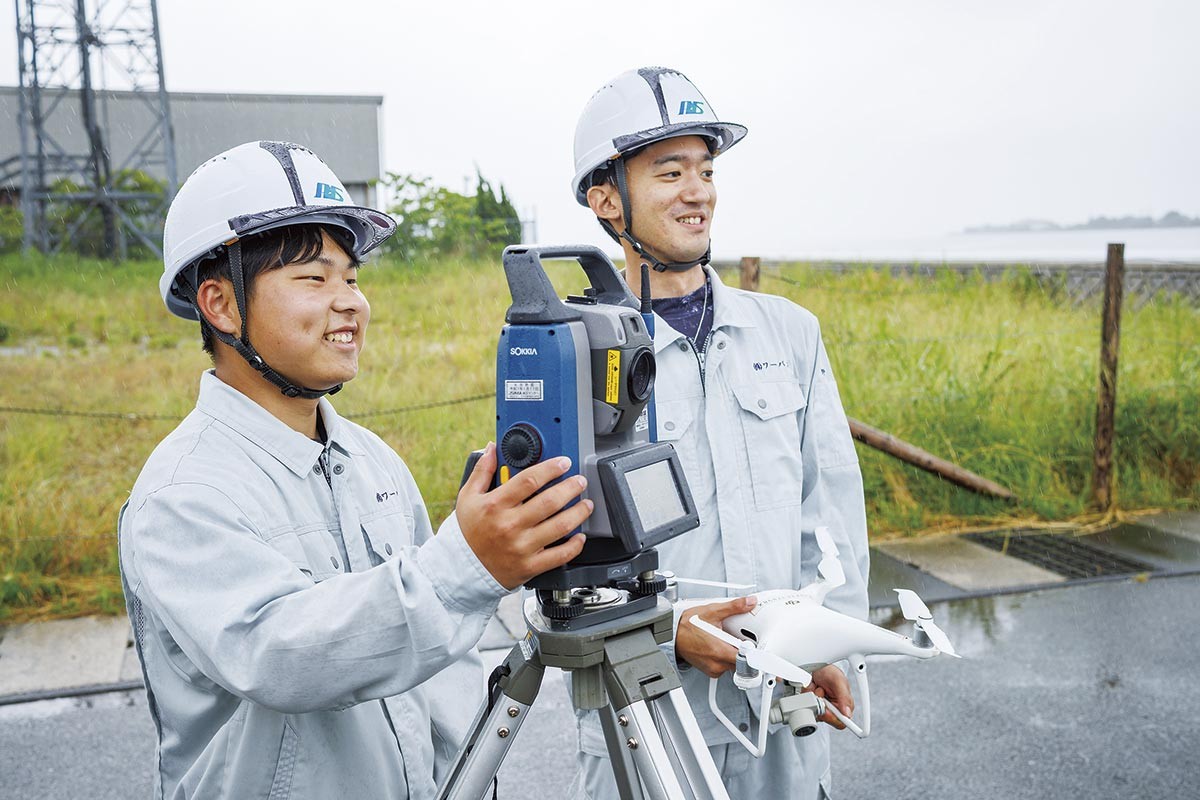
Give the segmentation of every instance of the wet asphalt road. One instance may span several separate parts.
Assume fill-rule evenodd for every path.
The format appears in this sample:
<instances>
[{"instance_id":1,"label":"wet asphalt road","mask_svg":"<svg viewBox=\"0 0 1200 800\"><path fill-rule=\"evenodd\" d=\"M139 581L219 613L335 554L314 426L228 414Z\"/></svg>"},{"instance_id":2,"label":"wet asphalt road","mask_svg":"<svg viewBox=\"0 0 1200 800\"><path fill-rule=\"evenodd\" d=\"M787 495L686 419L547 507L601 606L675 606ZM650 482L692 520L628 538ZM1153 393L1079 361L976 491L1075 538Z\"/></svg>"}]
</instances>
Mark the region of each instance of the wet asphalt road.
<instances>
[{"instance_id":1,"label":"wet asphalt road","mask_svg":"<svg viewBox=\"0 0 1200 800\"><path fill-rule=\"evenodd\" d=\"M935 618L951 635L964 660L898 661L872 665L873 731L866 741L838 733L834 753L835 796L854 798L1127 798L1200 799L1200 576L1072 586L1001 598L962 601L932 607Z\"/></svg>"},{"instance_id":2,"label":"wet asphalt road","mask_svg":"<svg viewBox=\"0 0 1200 800\"><path fill-rule=\"evenodd\" d=\"M861 742L848 733L835 734L835 796L839 798L1180 798L1200 798L1200 576L1070 586L1021 595L933 605L932 611L966 659L872 661L871 668L873 736ZM0 798L151 798L153 730L140 692L0 707ZM550 678L502 773L500 797L560 798L572 772L573 727L562 683Z\"/></svg>"}]
</instances>

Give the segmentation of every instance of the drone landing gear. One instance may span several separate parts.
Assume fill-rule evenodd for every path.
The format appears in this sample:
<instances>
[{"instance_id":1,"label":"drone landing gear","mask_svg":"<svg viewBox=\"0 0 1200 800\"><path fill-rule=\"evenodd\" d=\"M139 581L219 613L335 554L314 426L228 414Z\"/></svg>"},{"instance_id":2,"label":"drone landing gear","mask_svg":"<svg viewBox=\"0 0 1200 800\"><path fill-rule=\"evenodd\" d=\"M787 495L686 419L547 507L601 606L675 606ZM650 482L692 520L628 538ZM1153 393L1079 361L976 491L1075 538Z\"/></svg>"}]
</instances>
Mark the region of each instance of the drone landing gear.
<instances>
[{"instance_id":1,"label":"drone landing gear","mask_svg":"<svg viewBox=\"0 0 1200 800\"><path fill-rule=\"evenodd\" d=\"M622 800L671 800L688 797L697 800L730 800L683 692L675 667L657 645L671 639L673 618L670 604L660 597L655 607L569 631L557 630L541 613L537 600L527 599L524 611L529 634L514 646L494 676L498 675L438 796L439 800L478 800L485 795L537 696L546 665L572 672L573 701L577 707L600 709L605 739Z\"/></svg>"}]
</instances>

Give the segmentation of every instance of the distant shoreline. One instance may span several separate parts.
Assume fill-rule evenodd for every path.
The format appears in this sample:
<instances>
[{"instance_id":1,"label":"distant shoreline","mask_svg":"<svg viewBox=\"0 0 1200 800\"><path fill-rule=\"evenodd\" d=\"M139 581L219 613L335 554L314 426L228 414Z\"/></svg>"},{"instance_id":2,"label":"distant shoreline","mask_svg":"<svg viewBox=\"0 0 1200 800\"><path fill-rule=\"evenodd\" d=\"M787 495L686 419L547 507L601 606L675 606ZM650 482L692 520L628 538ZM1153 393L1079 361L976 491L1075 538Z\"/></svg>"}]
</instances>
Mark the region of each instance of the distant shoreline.
<instances>
[{"instance_id":1,"label":"distant shoreline","mask_svg":"<svg viewBox=\"0 0 1200 800\"><path fill-rule=\"evenodd\" d=\"M786 266L802 265L821 270L843 271L857 269L883 269L898 273L936 273L946 270L967 273L976 272L999 275L1014 269L1026 269L1045 274L1103 271L1105 265L1103 260L1075 260L1061 261L1030 259L1014 259L994 260L963 258L950 260L889 258L849 258L822 257L818 258L760 258L760 268L776 270ZM1130 260L1125 262L1127 273L1200 274L1200 260L1160 262L1141 260ZM740 260L719 258L710 262L713 268L722 273L737 273L740 269Z\"/></svg>"},{"instance_id":2,"label":"distant shoreline","mask_svg":"<svg viewBox=\"0 0 1200 800\"><path fill-rule=\"evenodd\" d=\"M1096 230L1108 230L1123 229L1128 230L1200 227L1200 218L1189 217L1172 211L1157 220L1150 216L1093 217L1085 223L1061 225L1048 220L1028 219L1004 225L984 225L967 227L962 232L970 234L1015 233L1039 233L1061 231Z\"/></svg>"}]
</instances>

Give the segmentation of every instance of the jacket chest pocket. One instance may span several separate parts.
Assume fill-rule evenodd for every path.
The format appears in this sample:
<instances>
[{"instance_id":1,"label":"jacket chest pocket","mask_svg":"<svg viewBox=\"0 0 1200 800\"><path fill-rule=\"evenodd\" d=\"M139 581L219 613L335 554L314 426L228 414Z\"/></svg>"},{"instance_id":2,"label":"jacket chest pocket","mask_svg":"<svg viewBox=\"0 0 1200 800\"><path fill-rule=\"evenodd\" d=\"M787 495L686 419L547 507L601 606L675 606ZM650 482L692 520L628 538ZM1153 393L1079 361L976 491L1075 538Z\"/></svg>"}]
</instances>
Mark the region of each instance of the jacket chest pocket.
<instances>
[{"instance_id":1,"label":"jacket chest pocket","mask_svg":"<svg viewBox=\"0 0 1200 800\"><path fill-rule=\"evenodd\" d=\"M789 382L738 384L731 387L741 411L739 415L756 507L761 510L797 505L801 502L803 475L798 414L807 405L804 391L799 385Z\"/></svg>"},{"instance_id":2,"label":"jacket chest pocket","mask_svg":"<svg viewBox=\"0 0 1200 800\"><path fill-rule=\"evenodd\" d=\"M329 531L322 528L300 531L286 530L270 538L267 543L274 549L292 561L299 571L316 583L342 573L346 565L342 565L338 547Z\"/></svg>"},{"instance_id":3,"label":"jacket chest pocket","mask_svg":"<svg viewBox=\"0 0 1200 800\"><path fill-rule=\"evenodd\" d=\"M690 486L694 488L702 476L699 467L697 437L703 434L701 430L691 430L697 426L696 420L700 398L684 398L656 402L657 439L661 442L670 442L674 447L679 457L681 466Z\"/></svg>"},{"instance_id":4,"label":"jacket chest pocket","mask_svg":"<svg viewBox=\"0 0 1200 800\"><path fill-rule=\"evenodd\" d=\"M362 521L361 524L372 567L394 559L399 555L402 549L413 544L415 521L411 514L395 513Z\"/></svg>"}]
</instances>

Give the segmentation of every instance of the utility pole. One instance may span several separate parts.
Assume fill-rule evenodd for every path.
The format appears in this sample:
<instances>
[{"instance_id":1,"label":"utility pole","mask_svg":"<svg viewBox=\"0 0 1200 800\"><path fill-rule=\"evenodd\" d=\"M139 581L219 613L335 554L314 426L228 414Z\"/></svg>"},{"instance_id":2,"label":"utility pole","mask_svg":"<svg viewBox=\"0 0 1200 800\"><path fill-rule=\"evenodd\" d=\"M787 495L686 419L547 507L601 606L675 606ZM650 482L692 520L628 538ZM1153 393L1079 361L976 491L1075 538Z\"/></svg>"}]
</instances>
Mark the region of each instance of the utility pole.
<instances>
[{"instance_id":1,"label":"utility pole","mask_svg":"<svg viewBox=\"0 0 1200 800\"><path fill-rule=\"evenodd\" d=\"M20 90L19 102L21 205L24 218L23 246L52 254L66 249L93 248L112 258L123 257L130 239L159 254L164 215L178 185L172 128L165 84L156 0L125 0L119 3L83 0L14 0L16 11ZM118 98L138 111L121 115L119 137L108 126L107 104ZM161 190L147 184L149 178L161 183Z\"/></svg>"}]
</instances>

